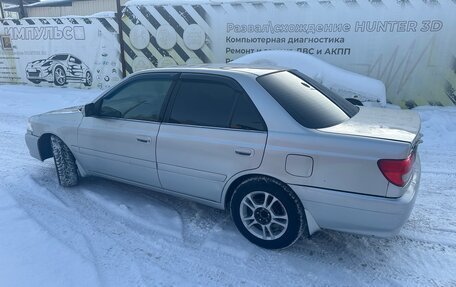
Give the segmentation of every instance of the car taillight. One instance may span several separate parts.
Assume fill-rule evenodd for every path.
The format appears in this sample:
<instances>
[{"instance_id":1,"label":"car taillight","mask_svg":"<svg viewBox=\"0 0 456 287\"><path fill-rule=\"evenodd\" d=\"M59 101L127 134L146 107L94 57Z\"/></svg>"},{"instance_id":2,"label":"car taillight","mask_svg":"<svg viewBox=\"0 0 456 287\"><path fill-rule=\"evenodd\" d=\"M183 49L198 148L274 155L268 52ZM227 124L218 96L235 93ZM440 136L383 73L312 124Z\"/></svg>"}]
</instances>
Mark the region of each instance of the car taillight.
<instances>
[{"instance_id":1,"label":"car taillight","mask_svg":"<svg viewBox=\"0 0 456 287\"><path fill-rule=\"evenodd\" d=\"M382 159L378 161L378 166L381 171L387 180L393 184L402 187L405 185L410 177L412 168L415 160L415 152L411 153L406 159L396 160L398 159Z\"/></svg>"}]
</instances>

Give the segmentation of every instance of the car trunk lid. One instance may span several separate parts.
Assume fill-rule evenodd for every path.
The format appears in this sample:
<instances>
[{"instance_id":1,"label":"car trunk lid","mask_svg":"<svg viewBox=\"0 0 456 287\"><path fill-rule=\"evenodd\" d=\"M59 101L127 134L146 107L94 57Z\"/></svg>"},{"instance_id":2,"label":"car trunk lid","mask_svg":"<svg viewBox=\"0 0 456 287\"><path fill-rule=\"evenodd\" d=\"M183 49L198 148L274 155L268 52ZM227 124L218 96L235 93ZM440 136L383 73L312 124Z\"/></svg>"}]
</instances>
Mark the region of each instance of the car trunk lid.
<instances>
[{"instance_id":1,"label":"car trunk lid","mask_svg":"<svg viewBox=\"0 0 456 287\"><path fill-rule=\"evenodd\" d=\"M420 133L421 125L421 121L419 116L416 112L408 110L401 110L380 108L360 107L359 112L349 120L335 126L319 129L319 131L357 136L374 138L397 141L406 142L411 144L411 149L420 143L422 134Z\"/></svg>"}]
</instances>

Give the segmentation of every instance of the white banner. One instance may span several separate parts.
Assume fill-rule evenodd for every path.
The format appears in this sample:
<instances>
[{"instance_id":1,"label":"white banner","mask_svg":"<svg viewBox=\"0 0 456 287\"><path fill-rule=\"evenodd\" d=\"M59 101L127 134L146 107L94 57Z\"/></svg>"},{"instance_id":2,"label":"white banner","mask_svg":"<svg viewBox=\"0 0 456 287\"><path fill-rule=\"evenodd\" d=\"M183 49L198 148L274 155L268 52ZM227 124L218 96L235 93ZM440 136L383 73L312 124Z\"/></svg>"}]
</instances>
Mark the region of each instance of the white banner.
<instances>
[{"instance_id":1,"label":"white banner","mask_svg":"<svg viewBox=\"0 0 456 287\"><path fill-rule=\"evenodd\" d=\"M264 50L292 50L313 55L339 67L382 80L387 88L388 101L408 107L419 105L456 105L456 50L456 28L456 1L424 1L420 0L400 1L393 0L373 1L366 0L348 1L326 1L308 0L303 1L207 2L198 2L183 1L181 5L176 1L168 5L136 5L144 2L132 1L126 7L123 20L127 67L129 73L146 68L193 63L228 62L246 54Z\"/></svg>"},{"instance_id":2,"label":"white banner","mask_svg":"<svg viewBox=\"0 0 456 287\"><path fill-rule=\"evenodd\" d=\"M70 18L59 17L61 18L31 18L19 20L0 20L0 83L22 83L49 86L66 86L90 88L94 87L102 89L109 87L120 81L121 75L120 51L118 39L118 25L113 18L80 17Z\"/></svg>"}]
</instances>

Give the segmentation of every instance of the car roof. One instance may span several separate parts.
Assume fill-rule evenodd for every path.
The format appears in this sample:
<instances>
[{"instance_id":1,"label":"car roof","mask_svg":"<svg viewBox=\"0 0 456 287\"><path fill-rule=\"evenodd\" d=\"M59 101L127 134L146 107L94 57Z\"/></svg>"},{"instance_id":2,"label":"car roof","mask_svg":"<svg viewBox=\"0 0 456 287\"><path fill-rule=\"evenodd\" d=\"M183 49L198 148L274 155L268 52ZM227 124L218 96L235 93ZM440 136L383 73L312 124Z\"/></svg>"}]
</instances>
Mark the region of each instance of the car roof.
<instances>
[{"instance_id":1,"label":"car roof","mask_svg":"<svg viewBox=\"0 0 456 287\"><path fill-rule=\"evenodd\" d=\"M157 68L149 69L138 72L139 73L164 72L184 72L207 73L230 73L230 72L246 74L251 74L259 76L276 72L288 69L284 68L275 66L263 66L244 64L202 64L200 65L188 65L178 66L163 68Z\"/></svg>"}]
</instances>

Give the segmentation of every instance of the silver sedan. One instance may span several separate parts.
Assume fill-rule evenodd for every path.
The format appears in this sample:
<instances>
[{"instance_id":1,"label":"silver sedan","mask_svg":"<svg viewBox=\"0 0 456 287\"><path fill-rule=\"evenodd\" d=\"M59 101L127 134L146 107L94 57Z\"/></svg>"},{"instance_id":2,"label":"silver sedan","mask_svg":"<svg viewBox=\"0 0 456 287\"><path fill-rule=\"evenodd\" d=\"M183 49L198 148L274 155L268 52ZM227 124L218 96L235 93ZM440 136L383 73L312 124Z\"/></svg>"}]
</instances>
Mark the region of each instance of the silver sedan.
<instances>
[{"instance_id":1,"label":"silver sedan","mask_svg":"<svg viewBox=\"0 0 456 287\"><path fill-rule=\"evenodd\" d=\"M310 235L320 229L330 229L368 235L389 236L397 233L408 218L414 204L420 180L420 164L417 148L420 141L420 119L415 112L354 106L323 86L297 71L277 68L234 66L220 66L183 67L148 70L132 75L87 105L55 111L31 117L26 136L26 142L32 156L40 160L54 157L59 182L63 186L74 186L84 176L98 176L190 199L218 208L229 210L238 229L248 240L264 248L273 249L284 248L292 244L302 235Z\"/></svg>"}]
</instances>

